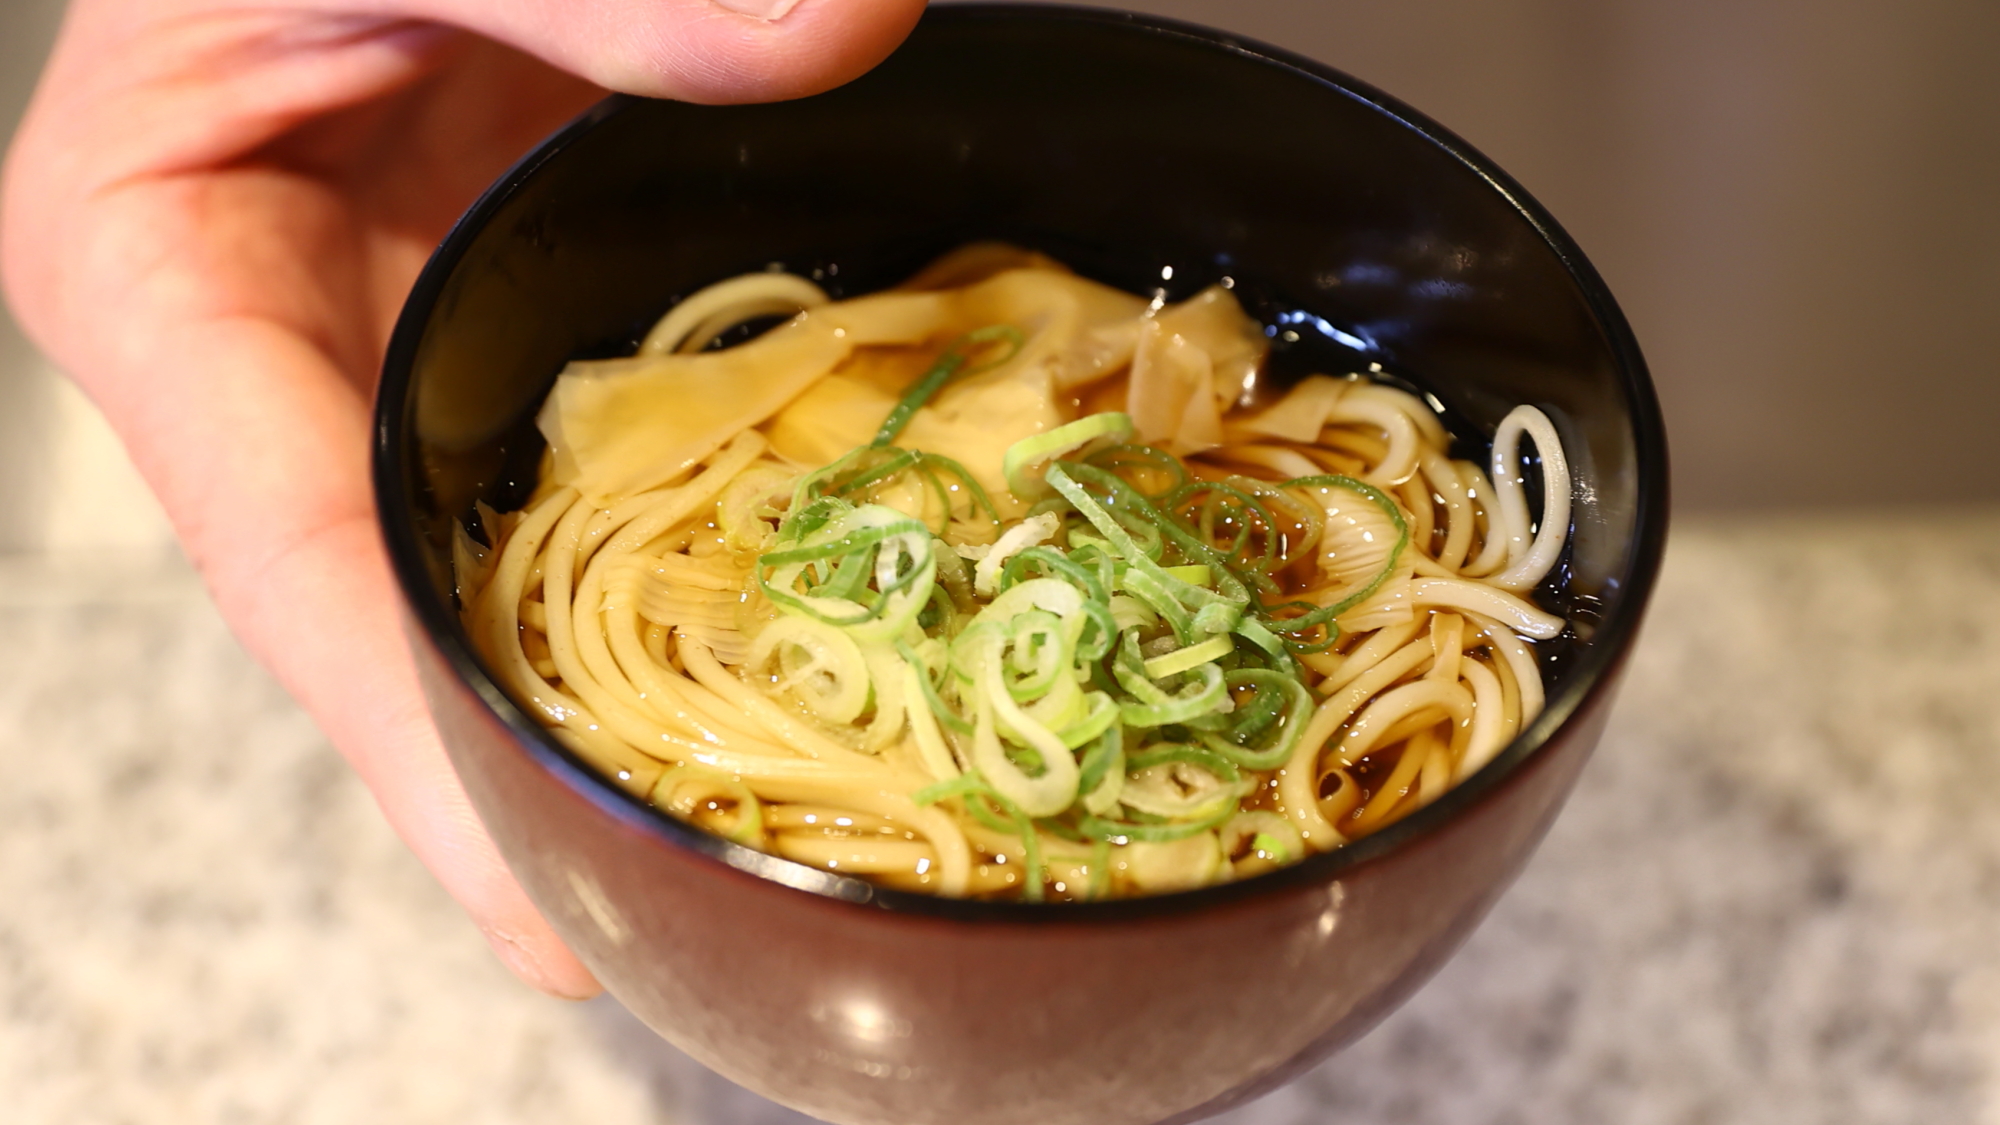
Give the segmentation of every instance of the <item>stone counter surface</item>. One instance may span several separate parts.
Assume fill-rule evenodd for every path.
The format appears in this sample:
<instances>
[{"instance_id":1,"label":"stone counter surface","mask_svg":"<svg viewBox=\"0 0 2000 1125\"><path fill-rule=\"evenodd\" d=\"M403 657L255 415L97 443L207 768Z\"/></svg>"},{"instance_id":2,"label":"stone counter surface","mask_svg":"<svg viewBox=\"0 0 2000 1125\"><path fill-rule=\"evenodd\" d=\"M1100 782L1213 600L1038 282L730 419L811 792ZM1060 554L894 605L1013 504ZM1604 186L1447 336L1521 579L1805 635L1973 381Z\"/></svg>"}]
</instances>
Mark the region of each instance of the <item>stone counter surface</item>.
<instances>
[{"instance_id":1,"label":"stone counter surface","mask_svg":"<svg viewBox=\"0 0 2000 1125\"><path fill-rule=\"evenodd\" d=\"M1769 1123L2000 1125L2000 511L1972 518L1901 515L1682 521L1651 622L1605 742L1538 858L1455 962L1368 1038L1292 1086L1223 1119L1233 1125L1653 1125ZM0 1120L12 1125L124 1123L767 1125L804 1120L718 1080L661 1044L612 1002L559 1003L514 985L463 918L387 831L369 798L312 727L232 641L185 568L16 559L0 571Z\"/></svg>"}]
</instances>

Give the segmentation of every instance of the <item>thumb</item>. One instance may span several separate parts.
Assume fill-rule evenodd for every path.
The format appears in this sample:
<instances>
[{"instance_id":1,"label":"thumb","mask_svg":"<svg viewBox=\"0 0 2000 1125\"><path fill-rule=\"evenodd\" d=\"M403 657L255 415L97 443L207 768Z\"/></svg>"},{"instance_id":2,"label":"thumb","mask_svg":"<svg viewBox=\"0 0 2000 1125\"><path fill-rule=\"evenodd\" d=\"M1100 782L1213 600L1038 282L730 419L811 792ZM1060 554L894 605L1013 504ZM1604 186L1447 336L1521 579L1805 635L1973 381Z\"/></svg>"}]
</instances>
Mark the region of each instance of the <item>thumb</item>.
<instances>
[{"instance_id":1,"label":"thumb","mask_svg":"<svg viewBox=\"0 0 2000 1125\"><path fill-rule=\"evenodd\" d=\"M513 46L604 87L624 92L706 103L771 101L822 92L859 76L887 56L907 36L924 9L925 0L408 0L394 5L408 15L462 26Z\"/></svg>"}]
</instances>

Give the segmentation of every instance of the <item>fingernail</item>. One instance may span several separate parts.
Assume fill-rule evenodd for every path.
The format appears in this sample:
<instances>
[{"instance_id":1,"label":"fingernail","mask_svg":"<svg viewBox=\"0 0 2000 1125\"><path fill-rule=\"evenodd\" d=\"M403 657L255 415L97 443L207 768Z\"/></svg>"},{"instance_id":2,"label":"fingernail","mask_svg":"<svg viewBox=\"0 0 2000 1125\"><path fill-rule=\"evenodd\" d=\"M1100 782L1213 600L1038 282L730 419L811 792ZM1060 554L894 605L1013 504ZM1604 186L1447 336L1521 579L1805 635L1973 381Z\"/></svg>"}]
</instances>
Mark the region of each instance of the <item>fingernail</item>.
<instances>
[{"instance_id":1,"label":"fingernail","mask_svg":"<svg viewBox=\"0 0 2000 1125\"><path fill-rule=\"evenodd\" d=\"M775 21L786 15L798 4L800 0L712 0L719 6L736 13L762 20Z\"/></svg>"}]
</instances>

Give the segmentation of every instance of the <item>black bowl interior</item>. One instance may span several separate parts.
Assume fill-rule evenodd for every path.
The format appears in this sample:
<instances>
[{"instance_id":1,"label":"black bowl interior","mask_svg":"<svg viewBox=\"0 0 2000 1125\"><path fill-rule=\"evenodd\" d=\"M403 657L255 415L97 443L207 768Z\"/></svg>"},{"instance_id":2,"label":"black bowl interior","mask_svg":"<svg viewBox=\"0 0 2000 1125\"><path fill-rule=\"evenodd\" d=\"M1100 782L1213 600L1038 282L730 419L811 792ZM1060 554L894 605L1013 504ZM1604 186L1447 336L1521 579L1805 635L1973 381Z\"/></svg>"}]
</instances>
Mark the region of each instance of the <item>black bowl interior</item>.
<instances>
[{"instance_id":1,"label":"black bowl interior","mask_svg":"<svg viewBox=\"0 0 2000 1125\"><path fill-rule=\"evenodd\" d=\"M1326 867L1362 861L1435 824L1528 756L1589 692L1630 637L1658 562L1665 517L1665 455L1656 404L1636 346L1610 296L1569 238L1505 175L1454 137L1393 100L1327 68L1185 26L1090 10L995 5L934 9L899 53L861 80L819 97L769 106L712 107L614 97L508 174L462 221L419 282L392 347L382 388L378 482L390 547L422 624L539 757L565 757L480 672L451 610L448 524L481 498L506 511L525 498L542 446L531 416L567 359L626 354L674 300L719 278L776 264L817 277L838 296L893 285L936 255L975 238L1003 238L1044 250L1108 284L1178 299L1226 277L1274 333L1276 372L1384 370L1435 394L1477 442L1514 403L1537 403L1557 421L1579 475L1569 586L1579 635L1558 648L1548 712L1496 765L1436 805L1366 841L1264 879L1322 878ZM843 878L794 870L785 882L914 909L938 908ZM629 803L607 783L599 799L678 838L699 835ZM702 836L691 844L754 869L789 863L725 854L736 846Z\"/></svg>"}]
</instances>

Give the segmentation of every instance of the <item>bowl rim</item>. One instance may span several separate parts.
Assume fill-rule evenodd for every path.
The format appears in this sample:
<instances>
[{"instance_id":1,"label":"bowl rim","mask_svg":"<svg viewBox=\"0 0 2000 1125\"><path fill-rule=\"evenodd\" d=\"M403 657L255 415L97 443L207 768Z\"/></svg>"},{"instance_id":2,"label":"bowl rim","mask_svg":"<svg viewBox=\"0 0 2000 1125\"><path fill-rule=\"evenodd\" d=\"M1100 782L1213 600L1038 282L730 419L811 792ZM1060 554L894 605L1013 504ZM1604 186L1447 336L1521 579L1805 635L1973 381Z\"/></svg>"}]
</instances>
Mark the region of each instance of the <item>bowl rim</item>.
<instances>
[{"instance_id":1,"label":"bowl rim","mask_svg":"<svg viewBox=\"0 0 2000 1125\"><path fill-rule=\"evenodd\" d=\"M731 869L820 899L948 922L1044 924L1106 923L1187 914L1231 903L1333 884L1350 872L1420 843L1509 785L1575 715L1613 689L1619 667L1629 654L1657 580L1664 549L1669 503L1668 451L1658 399L1635 336L1610 291L1575 241L1521 185L1463 139L1403 102L1326 64L1234 34L1179 20L1094 7L1038 3L956 3L927 10L919 26L1025 21L1053 25L1121 26L1137 35L1195 45L1289 72L1385 115L1460 162L1526 220L1570 275L1609 345L1631 409L1637 490L1628 564L1618 602L1539 716L1484 767L1424 808L1367 837L1244 880L1157 895L1086 902L1046 903L965 899L892 889L753 849L686 824L617 786L574 757L525 713L485 670L456 616L434 593L404 485L411 477L412 377L430 317L466 252L515 193L586 134L648 99L616 93L589 109L508 168L456 222L428 261L403 306L388 347L377 392L372 473L379 529L407 611L422 631L410 641L431 644L535 764L614 819Z\"/></svg>"}]
</instances>

